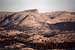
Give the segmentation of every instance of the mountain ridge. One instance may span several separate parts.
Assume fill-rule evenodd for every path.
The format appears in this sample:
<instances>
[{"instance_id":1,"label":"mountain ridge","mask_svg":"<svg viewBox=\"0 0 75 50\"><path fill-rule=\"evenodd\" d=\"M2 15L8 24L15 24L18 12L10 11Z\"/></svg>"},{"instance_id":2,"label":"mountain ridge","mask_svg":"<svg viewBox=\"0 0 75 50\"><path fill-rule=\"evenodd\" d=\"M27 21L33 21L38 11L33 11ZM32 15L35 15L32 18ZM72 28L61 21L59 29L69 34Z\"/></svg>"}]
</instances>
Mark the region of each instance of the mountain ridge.
<instances>
[{"instance_id":1,"label":"mountain ridge","mask_svg":"<svg viewBox=\"0 0 75 50\"><path fill-rule=\"evenodd\" d=\"M0 48L18 48L22 50L23 48L25 49L29 48L27 49L39 50L44 49L42 50L52 49L57 48L55 49L60 48L65 48L66 50L66 46L68 48L73 46L74 48L74 44L72 43L75 43L75 36L74 38L75 34L75 12L70 12L62 11L54 12L50 13L52 12L47 13L49 12L44 13L40 13L35 9L33 10L29 10L18 12L12 12L14 13L10 12L0 12ZM40 48L41 47L43 48Z\"/></svg>"}]
</instances>

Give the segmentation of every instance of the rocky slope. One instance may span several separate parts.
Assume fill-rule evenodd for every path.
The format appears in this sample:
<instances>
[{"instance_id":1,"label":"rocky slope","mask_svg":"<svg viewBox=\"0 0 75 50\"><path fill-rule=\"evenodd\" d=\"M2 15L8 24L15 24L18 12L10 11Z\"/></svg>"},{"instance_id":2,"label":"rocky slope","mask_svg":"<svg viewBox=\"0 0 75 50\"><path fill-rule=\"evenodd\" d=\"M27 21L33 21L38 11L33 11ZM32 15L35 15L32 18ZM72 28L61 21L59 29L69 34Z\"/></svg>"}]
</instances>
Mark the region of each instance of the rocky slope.
<instances>
[{"instance_id":1,"label":"rocky slope","mask_svg":"<svg viewBox=\"0 0 75 50\"><path fill-rule=\"evenodd\" d=\"M12 50L14 49L17 50L15 49L20 50L49 50L51 49L54 50L52 49L56 50L54 49L60 50L62 49L63 50L67 48L67 50L68 50L68 48L72 49L73 47L73 50L74 50L75 44L75 12L60 11L54 12L39 13L38 10L34 9L35 10L27 10L19 12L0 12L0 48L4 49L5 50L5 49L9 50L7 49Z\"/></svg>"}]
</instances>

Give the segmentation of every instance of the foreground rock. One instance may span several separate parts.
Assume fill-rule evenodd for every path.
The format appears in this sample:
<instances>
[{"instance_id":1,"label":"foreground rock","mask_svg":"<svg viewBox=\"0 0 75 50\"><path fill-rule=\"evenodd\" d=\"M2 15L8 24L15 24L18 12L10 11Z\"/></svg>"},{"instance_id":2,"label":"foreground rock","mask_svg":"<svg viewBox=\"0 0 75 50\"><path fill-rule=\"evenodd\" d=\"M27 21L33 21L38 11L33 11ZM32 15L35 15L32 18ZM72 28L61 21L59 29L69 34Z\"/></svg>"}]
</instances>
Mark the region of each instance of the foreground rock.
<instances>
[{"instance_id":1,"label":"foreground rock","mask_svg":"<svg viewBox=\"0 0 75 50\"><path fill-rule=\"evenodd\" d=\"M45 13L40 13L35 9L33 10L28 10L20 12L14 12L16 13L12 12L0 12L0 48L7 48L5 49L9 48L13 49L12 48L16 49L25 50L45 50L55 48L53 49L57 48L55 49L60 48L65 48L63 49L73 47L74 49L75 41L75 36L74 38L75 34L75 12L70 12L62 11L54 12L50 13L52 12L47 13L49 12Z\"/></svg>"}]
</instances>

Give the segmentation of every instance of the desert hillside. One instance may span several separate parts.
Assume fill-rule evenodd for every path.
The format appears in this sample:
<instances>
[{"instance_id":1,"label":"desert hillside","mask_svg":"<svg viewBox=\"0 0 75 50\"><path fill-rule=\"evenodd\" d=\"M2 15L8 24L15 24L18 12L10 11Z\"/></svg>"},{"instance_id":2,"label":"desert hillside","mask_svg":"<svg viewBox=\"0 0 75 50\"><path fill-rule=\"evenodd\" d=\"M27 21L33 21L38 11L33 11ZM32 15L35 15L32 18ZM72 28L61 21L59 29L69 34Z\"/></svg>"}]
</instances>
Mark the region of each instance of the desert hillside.
<instances>
[{"instance_id":1,"label":"desert hillside","mask_svg":"<svg viewBox=\"0 0 75 50\"><path fill-rule=\"evenodd\" d=\"M58 50L70 50L68 49L74 50L75 48L75 12L61 11L50 12L40 13L39 12L37 9L32 9L34 10L27 10L19 12L0 12L0 49L3 50L1 49L6 50L17 50L15 49L20 50L51 50L49 49L53 50L57 49Z\"/></svg>"}]
</instances>

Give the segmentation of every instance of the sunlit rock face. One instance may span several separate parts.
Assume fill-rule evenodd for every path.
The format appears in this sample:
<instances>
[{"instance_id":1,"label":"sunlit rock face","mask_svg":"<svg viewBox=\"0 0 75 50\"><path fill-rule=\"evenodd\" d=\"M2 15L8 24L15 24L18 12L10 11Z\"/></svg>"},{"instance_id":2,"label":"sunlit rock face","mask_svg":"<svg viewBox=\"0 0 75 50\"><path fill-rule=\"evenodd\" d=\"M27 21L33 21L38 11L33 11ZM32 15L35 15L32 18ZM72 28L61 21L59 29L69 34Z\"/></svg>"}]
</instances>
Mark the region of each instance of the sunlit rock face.
<instances>
[{"instance_id":1,"label":"sunlit rock face","mask_svg":"<svg viewBox=\"0 0 75 50\"><path fill-rule=\"evenodd\" d=\"M37 30L40 29L45 30L43 29L47 30L45 32L49 31L50 32L52 30L75 30L74 26L75 24L75 13L74 15L75 12L59 11L54 12L50 13L52 12L42 13L38 13L40 12L36 9L31 9L33 10L29 10L18 12L0 12L1 16L0 14L0 20L1 18L0 22L0 26L2 27L11 28L9 29L14 28L14 29L17 28L16 29L20 27L24 29L26 26L30 28L37 29ZM18 27L16 27L16 26L17 26Z\"/></svg>"},{"instance_id":2,"label":"sunlit rock face","mask_svg":"<svg viewBox=\"0 0 75 50\"><path fill-rule=\"evenodd\" d=\"M34 9L34 10L26 10L27 11L19 12L19 13L12 13L10 12L9 14L4 14L4 16L2 15L1 18L2 20L1 21L2 26L6 26L6 25L8 26L8 25L11 26L11 25L19 25L19 24L25 25L25 23L30 23L34 21L33 19L35 18L31 15L31 13L36 13L37 10ZM30 22L23 22L27 18L28 18L27 21L29 20ZM11 14L10 13L11 13ZM3 17L2 16L3 16ZM23 22L23 23L22 22Z\"/></svg>"},{"instance_id":3,"label":"sunlit rock face","mask_svg":"<svg viewBox=\"0 0 75 50\"><path fill-rule=\"evenodd\" d=\"M0 47L12 48L12 47L15 48L15 47L18 48L23 48L27 47L34 48L38 49L40 47L44 48L44 46L48 46L45 48L49 49L47 48L51 49L48 47L54 48L53 45L55 45L57 47L61 45L61 46L65 47L69 46L70 47L70 45L68 45L68 43L72 44L71 47L73 44L71 43L74 42L75 42L75 36L74 38L75 34L75 19L74 21L75 17L75 12L60 11L54 12L39 13L39 11L35 9L33 10L29 10L18 12L0 12L0 20L1 18L0 23L0 42L3 42L1 43L0 43L2 46ZM17 46L18 44L19 46L19 47ZM10 47L8 46L12 46ZM9 43L10 41L10 44ZM21 45L22 44L24 45Z\"/></svg>"}]
</instances>

